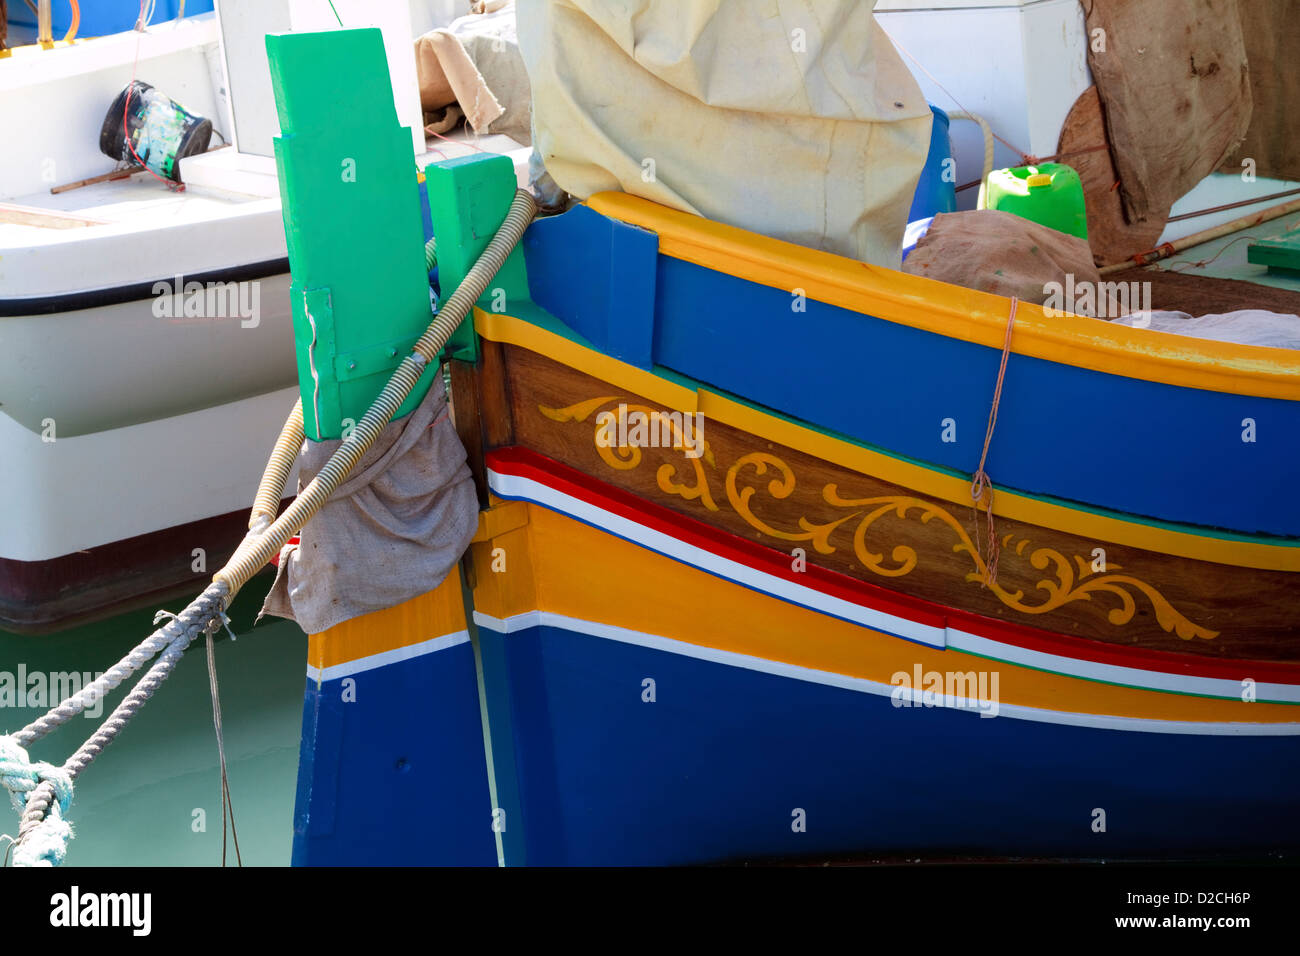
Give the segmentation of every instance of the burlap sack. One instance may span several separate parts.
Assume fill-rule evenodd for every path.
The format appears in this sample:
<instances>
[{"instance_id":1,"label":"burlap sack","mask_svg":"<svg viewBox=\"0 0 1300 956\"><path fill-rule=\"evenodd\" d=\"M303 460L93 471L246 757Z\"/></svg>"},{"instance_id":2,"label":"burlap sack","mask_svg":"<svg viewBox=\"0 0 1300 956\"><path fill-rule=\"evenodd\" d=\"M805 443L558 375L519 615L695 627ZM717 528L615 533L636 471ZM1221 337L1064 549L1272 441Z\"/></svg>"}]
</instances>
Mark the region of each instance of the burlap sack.
<instances>
[{"instance_id":1,"label":"burlap sack","mask_svg":"<svg viewBox=\"0 0 1300 956\"><path fill-rule=\"evenodd\" d=\"M938 215L903 264L903 271L969 288L1042 304L1053 294L1050 284L1057 283L1060 287L1081 288L1083 283L1092 283L1093 308L1083 307L1083 314L1113 316L1113 306L1107 297L1097 304L1095 295L1100 289L1100 277L1087 241L999 210L974 210Z\"/></svg>"},{"instance_id":2,"label":"burlap sack","mask_svg":"<svg viewBox=\"0 0 1300 956\"><path fill-rule=\"evenodd\" d=\"M1245 139L1220 168L1224 172L1242 174L1244 161L1252 160L1255 175L1295 181L1300 179L1300 108L1300 0L1239 0L1237 7L1248 63L1250 88L1253 106Z\"/></svg>"},{"instance_id":3,"label":"burlap sack","mask_svg":"<svg viewBox=\"0 0 1300 956\"><path fill-rule=\"evenodd\" d=\"M529 80L516 39L514 2L476 3L475 12L454 21L448 28L431 31L415 40L415 53L422 110L445 118L444 108L457 103L470 127L478 134L501 133L524 145L531 145L531 96ZM445 126L436 122L430 132L445 132Z\"/></svg>"}]
</instances>

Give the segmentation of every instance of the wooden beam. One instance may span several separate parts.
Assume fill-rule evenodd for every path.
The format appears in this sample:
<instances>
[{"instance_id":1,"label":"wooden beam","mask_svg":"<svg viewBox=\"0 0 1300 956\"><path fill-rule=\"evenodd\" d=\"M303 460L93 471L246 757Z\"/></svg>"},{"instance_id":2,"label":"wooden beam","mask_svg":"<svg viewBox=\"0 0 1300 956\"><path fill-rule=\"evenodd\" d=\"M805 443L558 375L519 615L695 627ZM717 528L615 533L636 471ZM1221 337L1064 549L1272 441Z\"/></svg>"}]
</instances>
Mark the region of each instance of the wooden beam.
<instances>
[{"instance_id":1,"label":"wooden beam","mask_svg":"<svg viewBox=\"0 0 1300 956\"><path fill-rule=\"evenodd\" d=\"M108 220L98 219L30 206L6 203L0 203L0 224L11 224L51 228L75 228L109 224Z\"/></svg>"},{"instance_id":2,"label":"wooden beam","mask_svg":"<svg viewBox=\"0 0 1300 956\"><path fill-rule=\"evenodd\" d=\"M133 164L127 168L114 170L108 173L102 174L73 182L56 186L50 189L51 194L57 194L79 188L104 182L127 178L137 172L143 171L145 167L138 164Z\"/></svg>"}]
</instances>

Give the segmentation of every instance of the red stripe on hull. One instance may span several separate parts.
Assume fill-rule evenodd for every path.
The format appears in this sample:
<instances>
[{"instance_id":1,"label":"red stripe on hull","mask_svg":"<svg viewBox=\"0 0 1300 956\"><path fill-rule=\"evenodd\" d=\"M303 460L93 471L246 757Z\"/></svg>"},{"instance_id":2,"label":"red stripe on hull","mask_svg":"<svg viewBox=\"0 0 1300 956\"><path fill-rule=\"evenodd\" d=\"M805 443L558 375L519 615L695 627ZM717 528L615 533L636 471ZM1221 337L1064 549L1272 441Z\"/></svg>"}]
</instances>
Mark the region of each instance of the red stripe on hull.
<instances>
[{"instance_id":1,"label":"red stripe on hull","mask_svg":"<svg viewBox=\"0 0 1300 956\"><path fill-rule=\"evenodd\" d=\"M1182 675L1233 680L1249 677L1257 681L1292 684L1300 683L1300 663L1237 660L1221 661L1162 651L1123 648L1109 643L1054 634L1031 627L973 614L907 595L811 564L802 573L792 570L787 555L646 500L530 450L516 446L490 451L486 457L490 470L532 480L638 524L743 565L857 605L933 627L948 627L1028 650L1102 664Z\"/></svg>"}]
</instances>

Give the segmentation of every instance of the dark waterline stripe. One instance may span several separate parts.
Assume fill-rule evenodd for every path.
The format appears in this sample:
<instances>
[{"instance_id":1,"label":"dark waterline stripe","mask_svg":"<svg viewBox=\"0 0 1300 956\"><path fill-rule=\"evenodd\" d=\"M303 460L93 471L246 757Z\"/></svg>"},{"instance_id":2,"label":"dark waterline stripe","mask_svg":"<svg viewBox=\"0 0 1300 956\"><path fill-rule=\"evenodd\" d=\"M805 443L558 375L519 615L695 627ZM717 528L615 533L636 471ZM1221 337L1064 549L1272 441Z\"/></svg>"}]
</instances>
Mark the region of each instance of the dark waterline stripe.
<instances>
[{"instance_id":1,"label":"dark waterline stripe","mask_svg":"<svg viewBox=\"0 0 1300 956\"><path fill-rule=\"evenodd\" d=\"M153 287L157 282L174 280L175 274L142 282L85 291L44 296L0 298L0 317L46 315L70 312L147 299L154 297ZM287 257L181 276L187 282L234 282L254 280L289 273L289 261Z\"/></svg>"}]
</instances>

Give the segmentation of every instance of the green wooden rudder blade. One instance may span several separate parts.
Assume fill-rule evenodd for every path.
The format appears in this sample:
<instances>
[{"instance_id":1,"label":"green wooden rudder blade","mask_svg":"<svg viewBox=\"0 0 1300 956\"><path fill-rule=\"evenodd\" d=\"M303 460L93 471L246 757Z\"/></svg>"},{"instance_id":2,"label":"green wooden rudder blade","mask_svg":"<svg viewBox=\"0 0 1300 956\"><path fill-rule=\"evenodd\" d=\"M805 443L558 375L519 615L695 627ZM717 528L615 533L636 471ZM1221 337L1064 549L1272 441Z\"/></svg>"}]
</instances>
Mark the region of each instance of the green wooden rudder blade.
<instances>
[{"instance_id":1,"label":"green wooden rudder blade","mask_svg":"<svg viewBox=\"0 0 1300 956\"><path fill-rule=\"evenodd\" d=\"M292 279L291 301L305 434L313 440L337 439L365 413L395 368L427 326L431 316L418 183L409 130L398 123L381 32L372 28L266 36L266 45L281 132L274 144ZM430 368L396 414L406 415L423 399L436 373Z\"/></svg>"}]
</instances>

